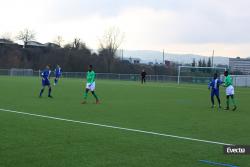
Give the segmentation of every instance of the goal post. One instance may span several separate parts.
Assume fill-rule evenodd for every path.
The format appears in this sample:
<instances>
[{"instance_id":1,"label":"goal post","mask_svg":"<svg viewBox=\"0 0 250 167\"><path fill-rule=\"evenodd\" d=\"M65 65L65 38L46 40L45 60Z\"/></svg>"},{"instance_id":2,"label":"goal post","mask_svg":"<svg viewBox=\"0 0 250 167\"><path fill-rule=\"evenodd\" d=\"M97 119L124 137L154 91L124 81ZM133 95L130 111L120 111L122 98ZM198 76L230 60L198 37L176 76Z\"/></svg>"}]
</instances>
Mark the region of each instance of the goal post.
<instances>
[{"instance_id":1,"label":"goal post","mask_svg":"<svg viewBox=\"0 0 250 167\"><path fill-rule=\"evenodd\" d=\"M33 70L31 69L25 69L11 68L9 71L9 75L12 76L33 76Z\"/></svg>"},{"instance_id":2,"label":"goal post","mask_svg":"<svg viewBox=\"0 0 250 167\"><path fill-rule=\"evenodd\" d=\"M185 66L179 66L178 69L178 76L177 80L178 86L181 82L181 77L185 78L189 78L192 79L192 83L195 78L198 79L200 78L200 80L204 79L211 78L214 73L217 72L223 72L227 70L227 68L219 67L201 67ZM186 69L186 72L184 73L188 74L186 76L182 76L182 70L185 69ZM218 76L220 76L219 74Z\"/></svg>"}]
</instances>

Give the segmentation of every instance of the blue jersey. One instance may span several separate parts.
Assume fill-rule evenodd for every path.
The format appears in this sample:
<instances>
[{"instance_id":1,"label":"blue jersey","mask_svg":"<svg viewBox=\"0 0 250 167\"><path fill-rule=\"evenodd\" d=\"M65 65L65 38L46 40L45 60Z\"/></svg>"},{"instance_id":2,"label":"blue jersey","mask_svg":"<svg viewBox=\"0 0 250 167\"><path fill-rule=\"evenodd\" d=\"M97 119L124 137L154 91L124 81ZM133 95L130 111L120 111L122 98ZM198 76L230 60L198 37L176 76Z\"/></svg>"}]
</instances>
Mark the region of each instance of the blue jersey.
<instances>
[{"instance_id":1,"label":"blue jersey","mask_svg":"<svg viewBox=\"0 0 250 167\"><path fill-rule=\"evenodd\" d=\"M51 71L49 69L45 69L41 74L42 80L42 85L45 86L50 86L50 82L49 79Z\"/></svg>"},{"instance_id":2,"label":"blue jersey","mask_svg":"<svg viewBox=\"0 0 250 167\"><path fill-rule=\"evenodd\" d=\"M217 95L218 97L219 95L219 87L223 82L219 79L214 79L208 84L208 88L211 89L211 96Z\"/></svg>"},{"instance_id":3,"label":"blue jersey","mask_svg":"<svg viewBox=\"0 0 250 167\"><path fill-rule=\"evenodd\" d=\"M51 71L48 69L47 69L43 70L43 72L41 73L41 77L44 79L48 80L50 76Z\"/></svg>"},{"instance_id":4,"label":"blue jersey","mask_svg":"<svg viewBox=\"0 0 250 167\"><path fill-rule=\"evenodd\" d=\"M211 88L213 89L211 90L217 91L215 90L219 90L219 86L223 83L220 79L213 79L208 85L209 90Z\"/></svg>"},{"instance_id":5,"label":"blue jersey","mask_svg":"<svg viewBox=\"0 0 250 167\"><path fill-rule=\"evenodd\" d=\"M55 75L56 77L60 77L62 73L62 71L60 67L58 68L56 68L55 71Z\"/></svg>"}]
</instances>

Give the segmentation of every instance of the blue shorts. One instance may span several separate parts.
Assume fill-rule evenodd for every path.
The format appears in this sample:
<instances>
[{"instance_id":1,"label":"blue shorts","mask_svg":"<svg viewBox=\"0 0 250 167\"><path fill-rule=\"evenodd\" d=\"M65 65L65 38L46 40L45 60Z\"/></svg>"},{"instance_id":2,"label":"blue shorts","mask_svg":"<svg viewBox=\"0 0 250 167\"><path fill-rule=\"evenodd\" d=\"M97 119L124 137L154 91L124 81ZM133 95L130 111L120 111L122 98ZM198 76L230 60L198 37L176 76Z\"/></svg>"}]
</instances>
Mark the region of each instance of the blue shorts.
<instances>
[{"instance_id":1,"label":"blue shorts","mask_svg":"<svg viewBox=\"0 0 250 167\"><path fill-rule=\"evenodd\" d=\"M49 79L42 79L42 86L50 86L50 82Z\"/></svg>"},{"instance_id":2,"label":"blue shorts","mask_svg":"<svg viewBox=\"0 0 250 167\"><path fill-rule=\"evenodd\" d=\"M211 96L215 96L213 95L219 96L219 90L212 90L211 92Z\"/></svg>"},{"instance_id":3,"label":"blue shorts","mask_svg":"<svg viewBox=\"0 0 250 167\"><path fill-rule=\"evenodd\" d=\"M55 74L57 75L54 77L59 78L61 77L61 74Z\"/></svg>"}]
</instances>

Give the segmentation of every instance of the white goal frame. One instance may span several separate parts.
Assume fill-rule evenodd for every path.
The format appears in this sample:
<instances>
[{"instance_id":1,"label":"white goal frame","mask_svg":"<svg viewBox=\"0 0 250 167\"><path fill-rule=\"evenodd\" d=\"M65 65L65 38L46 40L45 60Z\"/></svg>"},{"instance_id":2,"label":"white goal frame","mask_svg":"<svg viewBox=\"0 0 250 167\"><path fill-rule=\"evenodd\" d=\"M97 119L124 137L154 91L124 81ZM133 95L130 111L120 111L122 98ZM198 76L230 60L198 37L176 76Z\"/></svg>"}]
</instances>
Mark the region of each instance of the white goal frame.
<instances>
[{"instance_id":1,"label":"white goal frame","mask_svg":"<svg viewBox=\"0 0 250 167\"><path fill-rule=\"evenodd\" d=\"M177 81L179 86L180 82L180 80L181 68L197 69L218 69L226 71L227 69L228 68L218 67L200 67L186 66L179 66L178 69L178 81Z\"/></svg>"}]
</instances>

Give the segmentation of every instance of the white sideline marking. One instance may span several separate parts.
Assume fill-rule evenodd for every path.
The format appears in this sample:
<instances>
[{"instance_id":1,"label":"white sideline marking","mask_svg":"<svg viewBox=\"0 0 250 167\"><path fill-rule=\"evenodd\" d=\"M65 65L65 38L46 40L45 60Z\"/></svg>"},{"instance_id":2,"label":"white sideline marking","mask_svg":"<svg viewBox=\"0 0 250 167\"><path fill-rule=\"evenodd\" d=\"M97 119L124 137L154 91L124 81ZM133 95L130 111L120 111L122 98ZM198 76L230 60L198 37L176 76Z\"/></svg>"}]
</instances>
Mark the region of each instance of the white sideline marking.
<instances>
[{"instance_id":1,"label":"white sideline marking","mask_svg":"<svg viewBox=\"0 0 250 167\"><path fill-rule=\"evenodd\" d=\"M194 141L206 143L221 145L232 145L234 144L229 144L220 142L205 140L192 138L179 136L167 134L154 132L150 131L148 131L133 129L120 127L108 125L94 123L82 121L79 121L67 119L55 117L43 115L29 113L16 111L12 110L4 109L0 109L0 111L14 113L19 114L32 116L37 117L47 118L50 119L63 121L77 123L91 125L96 126L109 128L122 130L127 131L129 131L141 133L154 135L168 137L180 139Z\"/></svg>"}]
</instances>

